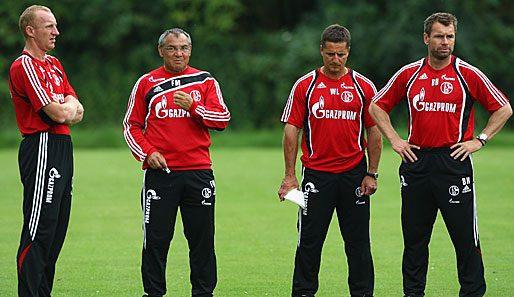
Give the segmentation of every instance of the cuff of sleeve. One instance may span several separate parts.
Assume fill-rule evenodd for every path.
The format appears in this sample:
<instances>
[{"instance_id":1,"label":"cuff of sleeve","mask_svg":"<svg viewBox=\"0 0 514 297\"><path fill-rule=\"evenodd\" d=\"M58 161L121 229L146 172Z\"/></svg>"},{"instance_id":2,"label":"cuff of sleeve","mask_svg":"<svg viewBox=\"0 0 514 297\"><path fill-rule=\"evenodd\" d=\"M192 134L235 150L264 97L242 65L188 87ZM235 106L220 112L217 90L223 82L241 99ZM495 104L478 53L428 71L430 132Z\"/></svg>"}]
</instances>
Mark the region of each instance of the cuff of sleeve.
<instances>
[{"instance_id":1,"label":"cuff of sleeve","mask_svg":"<svg viewBox=\"0 0 514 297\"><path fill-rule=\"evenodd\" d=\"M289 124L297 128L302 129L303 127L303 125L301 124L295 123L297 122L286 121L282 121L283 124L286 125L284 124Z\"/></svg>"},{"instance_id":2,"label":"cuff of sleeve","mask_svg":"<svg viewBox=\"0 0 514 297\"><path fill-rule=\"evenodd\" d=\"M390 113L392 109L393 108L391 108L383 103L384 102L376 101L378 102L374 102L374 104L383 110L388 114L390 114Z\"/></svg>"},{"instance_id":3,"label":"cuff of sleeve","mask_svg":"<svg viewBox=\"0 0 514 297\"><path fill-rule=\"evenodd\" d=\"M193 100L193 101L189 109L188 110L188 111L191 115L199 117L198 116L202 117L201 116L201 115L196 112L195 111L197 107L199 104L199 102Z\"/></svg>"},{"instance_id":4,"label":"cuff of sleeve","mask_svg":"<svg viewBox=\"0 0 514 297\"><path fill-rule=\"evenodd\" d=\"M145 162L152 153L157 151L156 148L151 148L148 152L146 156L146 159L144 160Z\"/></svg>"}]
</instances>

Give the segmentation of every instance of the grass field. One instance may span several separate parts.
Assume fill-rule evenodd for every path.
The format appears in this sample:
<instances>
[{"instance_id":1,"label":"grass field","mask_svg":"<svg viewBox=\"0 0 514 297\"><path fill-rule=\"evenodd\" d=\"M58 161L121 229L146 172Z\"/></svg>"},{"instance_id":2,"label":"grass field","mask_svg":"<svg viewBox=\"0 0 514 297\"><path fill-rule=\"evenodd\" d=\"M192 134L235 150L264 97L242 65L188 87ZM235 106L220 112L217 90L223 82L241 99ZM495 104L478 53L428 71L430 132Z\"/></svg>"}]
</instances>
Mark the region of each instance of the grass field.
<instances>
[{"instance_id":1,"label":"grass field","mask_svg":"<svg viewBox=\"0 0 514 297\"><path fill-rule=\"evenodd\" d=\"M291 202L279 203L276 193L284 174L281 148L239 148L215 147L212 151L217 188L216 217L216 245L218 265L218 285L214 295L226 297L249 296L289 296L297 235L296 227L297 209ZM140 165L131 155L128 148L112 149L92 149L76 148L75 153L75 183L71 219L66 241L58 261L53 296L101 296L110 297L141 296L143 292L140 277L140 260L142 240L140 201L139 197L142 181ZM514 296L514 205L513 201L514 185L514 152L509 146L489 146L474 155L479 223L488 290L486 296ZM379 190L372 198L371 233L376 278L375 297L402 296L401 264L402 246L398 173L399 157L387 147L383 154L380 170ZM0 296L16 296L16 253L22 221L22 189L19 180L16 149L0 150L2 166L0 173L1 204L0 211ZM426 296L458 296L458 288L454 251L440 215L435 225L430 248L430 262ZM318 297L348 296L346 259L342 239L333 221L324 247ZM187 246L182 231L181 223L177 223L177 229L171 245L167 270L168 296L190 296Z\"/></svg>"}]
</instances>

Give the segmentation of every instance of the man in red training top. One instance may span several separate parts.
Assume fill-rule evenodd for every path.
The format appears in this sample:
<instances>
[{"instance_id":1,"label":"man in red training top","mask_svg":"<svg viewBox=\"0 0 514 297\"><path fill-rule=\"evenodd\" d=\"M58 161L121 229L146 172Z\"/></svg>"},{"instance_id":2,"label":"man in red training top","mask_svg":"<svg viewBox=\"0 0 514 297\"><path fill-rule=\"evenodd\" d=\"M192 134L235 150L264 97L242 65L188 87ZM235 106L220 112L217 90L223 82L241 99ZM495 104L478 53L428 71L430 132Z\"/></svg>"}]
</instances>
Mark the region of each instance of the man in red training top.
<instances>
[{"instance_id":1,"label":"man in red training top","mask_svg":"<svg viewBox=\"0 0 514 297\"><path fill-rule=\"evenodd\" d=\"M281 121L285 123L283 144L285 163L285 175L278 193L281 201L290 190L300 187L295 172L295 163L297 158L299 134L303 127L303 135L301 143L302 153L302 186L306 207L299 210L298 226L299 236L296 254L292 293L293 297L313 297L318 289L318 278L322 248L334 211L336 209L340 230L345 243L345 250L348 260L348 283L351 296L369 297L373 296L374 284L374 271L370 246L370 195L374 194L377 188L378 168L382 145L381 134L368 113L368 107L376 91L374 84L368 79L346 65L350 50L351 36L347 28L336 24L328 27L322 32L320 50L323 61L323 66L310 72L297 80L292 89L284 110ZM365 154L367 148L369 165Z\"/></svg>"},{"instance_id":2,"label":"man in red training top","mask_svg":"<svg viewBox=\"0 0 514 297\"><path fill-rule=\"evenodd\" d=\"M483 263L481 255L476 212L474 175L471 155L482 148L490 139L498 133L512 113L508 100L489 80L482 72L475 67L452 55L457 31L457 18L449 13L435 13L425 20L423 37L428 50L428 56L402 67L374 98L370 106L370 113L384 135L390 141L393 149L404 159L399 169L402 200L402 223L404 246L402 270L404 295L408 297L424 296L429 256L428 247L434 222L439 208L443 217L456 252L460 289L459 296L479 297L484 295L486 288ZM407 101L409 116L408 140L401 139L391 124L388 113L403 100ZM474 105L475 101L484 106L491 116L487 125L476 138L473 137L474 127Z\"/></svg>"},{"instance_id":3,"label":"man in red training top","mask_svg":"<svg viewBox=\"0 0 514 297\"><path fill-rule=\"evenodd\" d=\"M192 291L192 296L212 296L217 281L216 262L214 247L214 221L215 185L209 152L210 140L209 129L224 130L230 119L230 114L224 102L218 82L209 73L188 66L192 50L191 36L182 29L174 28L165 31L159 38L158 51L164 62L163 66L140 77L137 81L130 96L123 126L124 137L136 159L143 162L144 179L141 197L142 201L144 240L142 256L142 278L145 292L151 297L166 295L165 267L168 250L173 235L177 211L180 206L184 230L189 245Z\"/></svg>"},{"instance_id":4,"label":"man in red training top","mask_svg":"<svg viewBox=\"0 0 514 297\"><path fill-rule=\"evenodd\" d=\"M18 295L25 297L49 297L52 291L56 262L64 242L70 216L73 179L73 148L69 126L82 120L84 110L68 80L60 61L47 53L55 47L56 39L60 34L57 28L57 21L48 6L32 5L23 12L19 20L19 27L25 39L25 46L22 53L10 66L9 83L18 125L23 137L19 151L20 176L24 189L23 212L24 220L17 258L18 270Z\"/></svg>"}]
</instances>

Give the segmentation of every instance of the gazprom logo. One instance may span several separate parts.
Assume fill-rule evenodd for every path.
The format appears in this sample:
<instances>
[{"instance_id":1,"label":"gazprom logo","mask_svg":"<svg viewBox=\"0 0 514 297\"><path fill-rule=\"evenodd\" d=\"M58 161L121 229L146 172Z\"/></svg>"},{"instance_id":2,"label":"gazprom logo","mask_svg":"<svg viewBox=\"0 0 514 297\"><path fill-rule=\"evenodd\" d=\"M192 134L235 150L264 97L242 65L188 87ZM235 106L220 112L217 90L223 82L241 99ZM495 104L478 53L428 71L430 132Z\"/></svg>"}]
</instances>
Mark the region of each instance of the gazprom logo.
<instances>
[{"instance_id":1,"label":"gazprom logo","mask_svg":"<svg viewBox=\"0 0 514 297\"><path fill-rule=\"evenodd\" d=\"M347 120L356 120L357 112L349 110L324 109L325 105L325 99L321 96L318 102L312 105L312 113L316 119L326 119ZM347 92L345 91L343 94Z\"/></svg>"},{"instance_id":2,"label":"gazprom logo","mask_svg":"<svg viewBox=\"0 0 514 297\"><path fill-rule=\"evenodd\" d=\"M145 208L144 213L145 211L144 218L144 222L148 224L150 221L151 200L159 200L162 198L161 197L157 195L156 191L152 189L148 189L146 193L146 197Z\"/></svg>"},{"instance_id":3,"label":"gazprom logo","mask_svg":"<svg viewBox=\"0 0 514 297\"><path fill-rule=\"evenodd\" d=\"M318 102L313 105L312 108L312 112L315 117L319 119L324 117L323 108L324 110L324 98L321 96Z\"/></svg>"},{"instance_id":4,"label":"gazprom logo","mask_svg":"<svg viewBox=\"0 0 514 297\"><path fill-rule=\"evenodd\" d=\"M55 180L61 178L61 176L56 168L51 168L49 172L49 176L47 189L47 193L45 202L48 203L52 203L54 190Z\"/></svg>"},{"instance_id":5,"label":"gazprom logo","mask_svg":"<svg viewBox=\"0 0 514 297\"><path fill-rule=\"evenodd\" d=\"M190 117L190 113L187 111L180 108L176 108L168 109L167 106L167 101L168 101L165 95L163 95L160 102L157 102L155 106L155 111L156 117L161 119L168 118L177 118Z\"/></svg>"},{"instance_id":6,"label":"gazprom logo","mask_svg":"<svg viewBox=\"0 0 514 297\"><path fill-rule=\"evenodd\" d=\"M168 110L166 109L167 105L167 101L166 96L163 95L161 101L156 104L155 107L155 112L157 117L159 118L163 118L167 117L168 113Z\"/></svg>"},{"instance_id":7,"label":"gazprom logo","mask_svg":"<svg viewBox=\"0 0 514 297\"><path fill-rule=\"evenodd\" d=\"M420 91L420 93L416 95L413 99L413 105L416 110L421 111L423 110L425 93L425 89L423 87Z\"/></svg>"},{"instance_id":8,"label":"gazprom logo","mask_svg":"<svg viewBox=\"0 0 514 297\"><path fill-rule=\"evenodd\" d=\"M304 187L305 191L303 192L308 193L318 193L319 191L312 182L307 182L309 183L306 183Z\"/></svg>"},{"instance_id":9,"label":"gazprom logo","mask_svg":"<svg viewBox=\"0 0 514 297\"><path fill-rule=\"evenodd\" d=\"M420 91L420 93L415 96L412 101L412 106L418 111L425 111L429 112L433 111L438 112L444 112L455 113L456 111L457 105L453 103L443 102L424 102L425 96L425 90L423 87Z\"/></svg>"}]
</instances>

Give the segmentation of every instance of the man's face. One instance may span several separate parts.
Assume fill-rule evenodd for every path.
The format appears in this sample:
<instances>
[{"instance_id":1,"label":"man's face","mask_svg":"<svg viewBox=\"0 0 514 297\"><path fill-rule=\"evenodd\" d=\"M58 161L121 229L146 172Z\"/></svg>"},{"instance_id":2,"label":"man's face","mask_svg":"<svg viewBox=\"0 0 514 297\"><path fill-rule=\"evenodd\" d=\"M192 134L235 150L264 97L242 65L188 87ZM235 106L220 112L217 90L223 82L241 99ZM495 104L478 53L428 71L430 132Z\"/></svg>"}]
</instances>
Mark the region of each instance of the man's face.
<instances>
[{"instance_id":1,"label":"man's face","mask_svg":"<svg viewBox=\"0 0 514 297\"><path fill-rule=\"evenodd\" d=\"M324 49L321 45L320 48L321 54L323 58L324 68L328 75L339 76L345 72L345 66L350 50L347 46L346 42L340 42L336 43L327 41Z\"/></svg>"},{"instance_id":2,"label":"man's face","mask_svg":"<svg viewBox=\"0 0 514 297\"><path fill-rule=\"evenodd\" d=\"M40 10L35 12L36 16L33 26L28 26L26 29L29 36L33 38L38 48L43 51L47 52L51 50L55 47L56 37L60 34L57 28L57 23L54 15L50 12Z\"/></svg>"},{"instance_id":3,"label":"man's face","mask_svg":"<svg viewBox=\"0 0 514 297\"><path fill-rule=\"evenodd\" d=\"M163 58L164 62L165 69L170 72L175 73L179 73L185 70L189 62L190 57L192 48L188 41L187 36L181 33L177 38L172 32L166 36L164 46L159 46L158 48L160 56Z\"/></svg>"},{"instance_id":4,"label":"man's face","mask_svg":"<svg viewBox=\"0 0 514 297\"><path fill-rule=\"evenodd\" d=\"M455 30L453 25L445 26L439 22L435 22L432 26L432 31L429 36L424 32L424 41L428 48L429 56L439 60L443 60L449 57L452 53L454 48L455 40Z\"/></svg>"}]
</instances>

